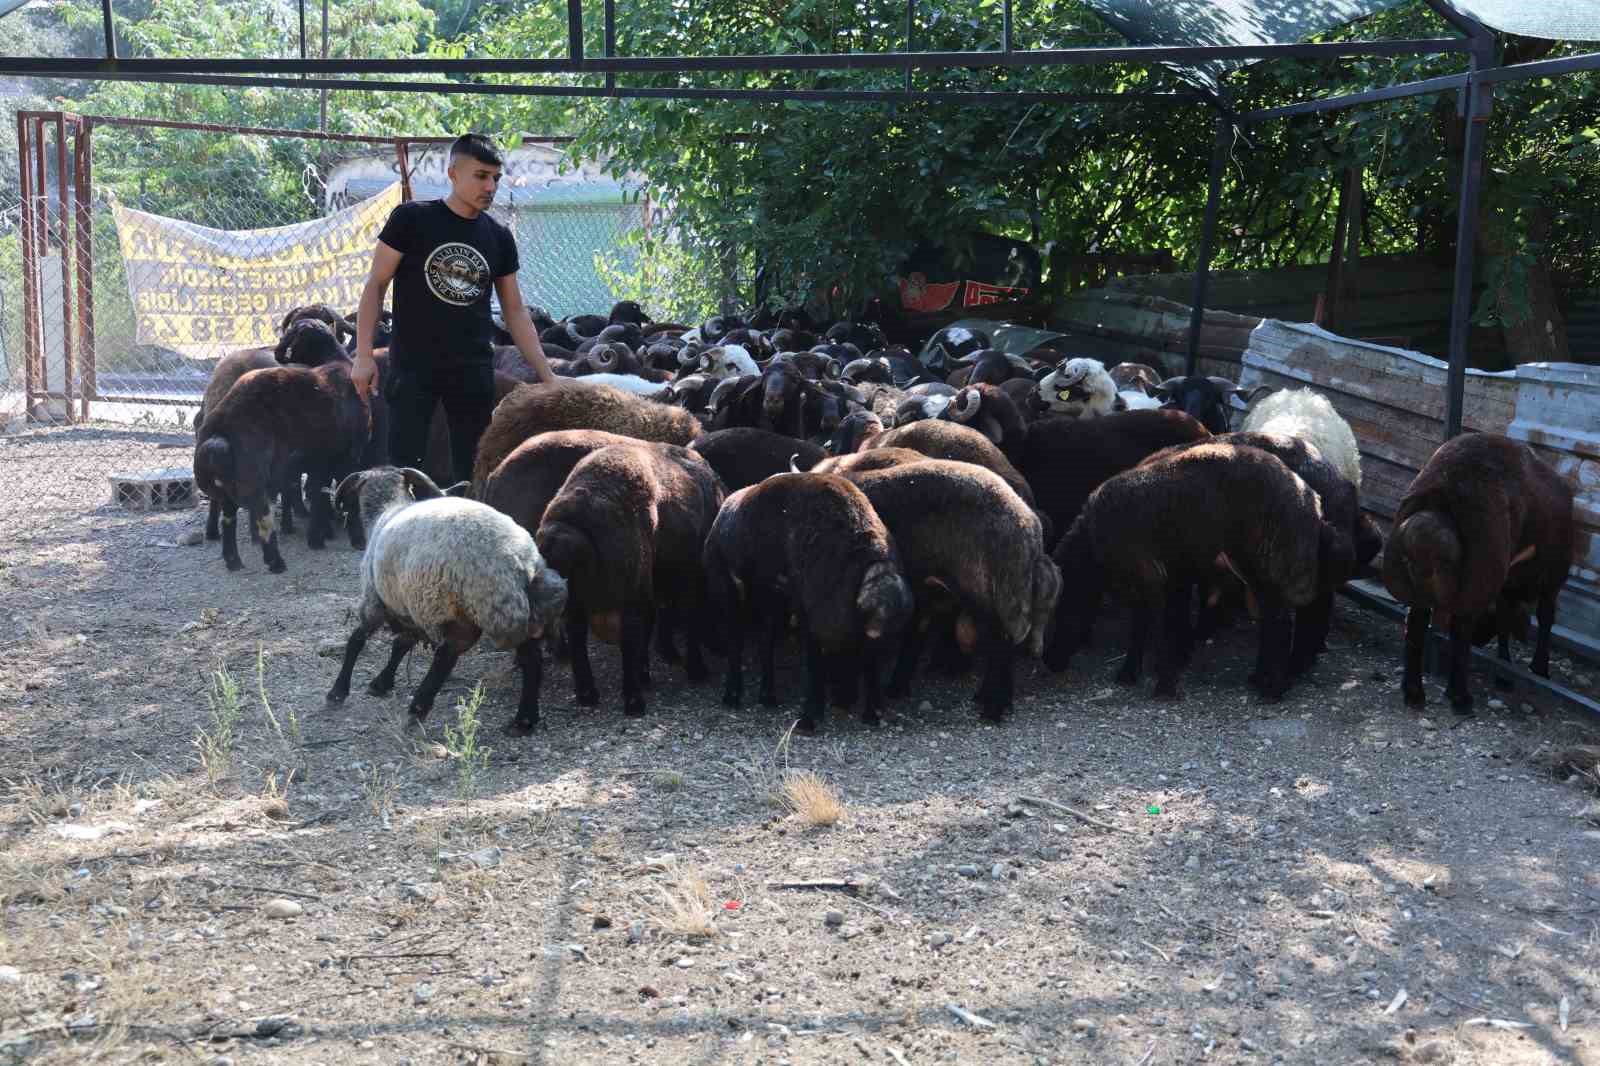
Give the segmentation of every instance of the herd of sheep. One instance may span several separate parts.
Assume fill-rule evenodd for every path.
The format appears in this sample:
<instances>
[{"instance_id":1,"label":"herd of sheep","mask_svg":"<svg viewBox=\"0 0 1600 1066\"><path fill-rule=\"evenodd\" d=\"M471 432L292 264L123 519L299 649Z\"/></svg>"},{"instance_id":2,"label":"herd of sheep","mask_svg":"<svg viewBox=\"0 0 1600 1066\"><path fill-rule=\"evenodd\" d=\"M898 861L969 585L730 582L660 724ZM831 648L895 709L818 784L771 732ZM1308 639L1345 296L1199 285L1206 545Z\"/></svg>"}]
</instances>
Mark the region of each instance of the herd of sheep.
<instances>
[{"instance_id":1,"label":"herd of sheep","mask_svg":"<svg viewBox=\"0 0 1600 1066\"><path fill-rule=\"evenodd\" d=\"M244 506L269 571L285 569L278 536L309 512L308 545L322 548L340 522L363 556L359 621L328 699L344 700L362 647L382 627L396 634L389 659L368 690L387 695L399 664L419 640L435 649L432 665L409 704L413 721L423 720L459 656L482 638L516 653L524 688L508 731L525 734L538 723L543 646L570 658L578 704L598 704L587 637L620 646L624 714L643 714L652 656L705 680L707 649L726 658L724 703L741 703L746 638L757 638L762 703L779 703L774 658L792 633L806 657L801 729L816 730L829 702L875 723L886 699L906 696L930 644L943 666L979 671L975 700L983 717L999 721L1012 706L1014 658L1020 648L1060 672L1086 643L1108 598L1133 610L1119 682L1137 684L1153 643L1156 696L1172 696L1193 648L1231 612L1249 612L1260 628L1252 687L1277 700L1323 651L1337 588L1381 560L1383 581L1408 609L1403 689L1407 703L1422 703L1421 657L1430 621L1452 637L1449 701L1463 714L1473 705L1465 676L1470 646L1498 636L1503 660L1534 609L1540 624L1532 669L1547 676L1551 621L1573 555L1572 490L1526 446L1492 434L1465 434L1439 448L1402 500L1388 545L1359 504L1360 461L1353 432L1325 398L1306 388L1250 395L1222 377L1165 378L1142 364L1105 365L1049 348L1008 355L979 330L943 329L919 354L888 344L876 325L843 321L821 332L802 314L715 317L696 327L650 322L636 303L621 302L606 316L534 317L559 384L536 384L513 346L496 348L497 409L479 444L471 481L441 489L454 465L439 412L421 470L389 466L382 387L365 401L351 383L345 318L319 305L291 312L276 350L234 352L217 366L196 423L195 480L213 507L207 531L237 570L236 513Z\"/></svg>"}]
</instances>

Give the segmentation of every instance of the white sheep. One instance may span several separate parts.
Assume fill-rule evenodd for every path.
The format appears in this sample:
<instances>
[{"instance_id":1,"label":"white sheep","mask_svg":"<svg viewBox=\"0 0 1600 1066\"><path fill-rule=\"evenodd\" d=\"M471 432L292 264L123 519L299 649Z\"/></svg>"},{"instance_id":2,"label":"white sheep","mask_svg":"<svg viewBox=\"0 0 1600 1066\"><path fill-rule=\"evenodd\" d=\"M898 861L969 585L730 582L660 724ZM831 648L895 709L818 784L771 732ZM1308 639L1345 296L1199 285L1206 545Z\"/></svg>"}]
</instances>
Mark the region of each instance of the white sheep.
<instances>
[{"instance_id":1,"label":"white sheep","mask_svg":"<svg viewBox=\"0 0 1600 1066\"><path fill-rule=\"evenodd\" d=\"M707 349L700 355L700 370L707 378L735 378L743 376L756 375L761 372L750 352L739 344L726 344Z\"/></svg>"},{"instance_id":2,"label":"white sheep","mask_svg":"<svg viewBox=\"0 0 1600 1066\"><path fill-rule=\"evenodd\" d=\"M584 384L601 384L610 385L646 399L661 399L671 388L670 383L651 381L633 374L598 373L584 376L575 380Z\"/></svg>"},{"instance_id":3,"label":"white sheep","mask_svg":"<svg viewBox=\"0 0 1600 1066\"><path fill-rule=\"evenodd\" d=\"M1339 414L1326 397L1308 388L1277 391L1263 398L1250 409L1241 428L1247 432L1270 433L1300 438L1310 444L1354 486L1359 489L1361 482L1360 455L1356 438L1350 426Z\"/></svg>"},{"instance_id":4,"label":"white sheep","mask_svg":"<svg viewBox=\"0 0 1600 1066\"><path fill-rule=\"evenodd\" d=\"M1040 401L1051 413L1076 418L1102 417L1119 411L1160 408L1161 401L1134 389L1120 391L1102 362L1093 358L1080 357L1065 360L1038 382L1037 393Z\"/></svg>"},{"instance_id":5,"label":"white sheep","mask_svg":"<svg viewBox=\"0 0 1600 1066\"><path fill-rule=\"evenodd\" d=\"M371 633L388 626L396 635L390 660L369 686L369 693L382 696L391 691L400 661L420 639L436 648L434 659L410 704L410 724L421 724L459 656L485 635L501 649L514 649L524 677L518 711L506 731L525 736L537 724L541 661L539 637L562 616L568 594L564 579L545 564L530 534L507 516L482 503L445 495L424 473L410 468L383 467L354 473L340 482L334 504L353 523L370 523L370 534L361 567L359 622L348 638L341 670L327 698L336 704L347 697L354 666Z\"/></svg>"}]
</instances>

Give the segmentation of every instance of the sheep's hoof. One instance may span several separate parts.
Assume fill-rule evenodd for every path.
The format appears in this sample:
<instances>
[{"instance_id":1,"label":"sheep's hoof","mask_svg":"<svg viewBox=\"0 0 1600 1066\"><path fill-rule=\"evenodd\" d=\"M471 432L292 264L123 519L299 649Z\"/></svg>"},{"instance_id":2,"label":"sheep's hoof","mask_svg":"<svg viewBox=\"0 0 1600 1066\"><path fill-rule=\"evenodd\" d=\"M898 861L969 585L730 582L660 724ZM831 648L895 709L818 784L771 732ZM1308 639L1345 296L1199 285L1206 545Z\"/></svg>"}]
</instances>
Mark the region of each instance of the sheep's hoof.
<instances>
[{"instance_id":1,"label":"sheep's hoof","mask_svg":"<svg viewBox=\"0 0 1600 1066\"><path fill-rule=\"evenodd\" d=\"M220 531L216 528L211 526L207 526L205 532L205 539L211 541L216 541L221 539Z\"/></svg>"},{"instance_id":2,"label":"sheep's hoof","mask_svg":"<svg viewBox=\"0 0 1600 1066\"><path fill-rule=\"evenodd\" d=\"M984 706L980 708L980 716L984 721L995 724L1001 724L1010 710L1009 705L999 705L997 706Z\"/></svg>"},{"instance_id":3,"label":"sheep's hoof","mask_svg":"<svg viewBox=\"0 0 1600 1066\"><path fill-rule=\"evenodd\" d=\"M1456 714L1464 717L1473 715L1473 699L1470 693L1457 693L1453 694L1447 692L1447 697Z\"/></svg>"},{"instance_id":4,"label":"sheep's hoof","mask_svg":"<svg viewBox=\"0 0 1600 1066\"><path fill-rule=\"evenodd\" d=\"M373 678L369 683L366 690L370 695L377 697L386 697L393 691L394 683L393 679L378 675Z\"/></svg>"},{"instance_id":5,"label":"sheep's hoof","mask_svg":"<svg viewBox=\"0 0 1600 1066\"><path fill-rule=\"evenodd\" d=\"M308 547L313 550L322 550L326 547L326 542L324 538L320 537L313 538L308 535L307 542Z\"/></svg>"},{"instance_id":6,"label":"sheep's hoof","mask_svg":"<svg viewBox=\"0 0 1600 1066\"><path fill-rule=\"evenodd\" d=\"M876 728L882 725L882 719L877 711L870 709L864 709L861 716L861 721L864 726Z\"/></svg>"},{"instance_id":7,"label":"sheep's hoof","mask_svg":"<svg viewBox=\"0 0 1600 1066\"><path fill-rule=\"evenodd\" d=\"M685 667L686 679L692 683L702 683L710 677L710 673L706 665L702 662L688 662Z\"/></svg>"},{"instance_id":8,"label":"sheep's hoof","mask_svg":"<svg viewBox=\"0 0 1600 1066\"><path fill-rule=\"evenodd\" d=\"M894 699L904 698L909 692L909 683L891 680L884 691L887 698Z\"/></svg>"},{"instance_id":9,"label":"sheep's hoof","mask_svg":"<svg viewBox=\"0 0 1600 1066\"><path fill-rule=\"evenodd\" d=\"M624 716L630 718L636 718L643 717L646 712L646 707L645 702L642 697L636 697L630 699L626 699L624 705Z\"/></svg>"},{"instance_id":10,"label":"sheep's hoof","mask_svg":"<svg viewBox=\"0 0 1600 1066\"><path fill-rule=\"evenodd\" d=\"M1425 705L1426 700L1424 688L1420 684L1415 686L1403 686L1402 692L1405 705L1413 707L1421 707Z\"/></svg>"},{"instance_id":11,"label":"sheep's hoof","mask_svg":"<svg viewBox=\"0 0 1600 1066\"><path fill-rule=\"evenodd\" d=\"M739 693L729 690L725 690L722 696L721 701L724 706L731 709L738 709L742 703L742 699Z\"/></svg>"},{"instance_id":12,"label":"sheep's hoof","mask_svg":"<svg viewBox=\"0 0 1600 1066\"><path fill-rule=\"evenodd\" d=\"M271 573L278 574L286 571L286 562L280 558L272 561L267 564L267 568Z\"/></svg>"},{"instance_id":13,"label":"sheep's hoof","mask_svg":"<svg viewBox=\"0 0 1600 1066\"><path fill-rule=\"evenodd\" d=\"M1493 680L1495 687L1501 691L1511 691L1515 689L1515 683L1512 678L1498 675Z\"/></svg>"},{"instance_id":14,"label":"sheep's hoof","mask_svg":"<svg viewBox=\"0 0 1600 1066\"><path fill-rule=\"evenodd\" d=\"M366 546L366 540L364 537L360 538L352 537L350 539L351 547L356 550L364 550Z\"/></svg>"},{"instance_id":15,"label":"sheep's hoof","mask_svg":"<svg viewBox=\"0 0 1600 1066\"><path fill-rule=\"evenodd\" d=\"M779 706L780 702L776 696L775 692L763 691L760 696L760 702L763 707L770 708L775 708Z\"/></svg>"},{"instance_id":16,"label":"sheep's hoof","mask_svg":"<svg viewBox=\"0 0 1600 1066\"><path fill-rule=\"evenodd\" d=\"M333 688L329 691L325 698L326 703L334 705L342 704L346 699L348 695L348 689Z\"/></svg>"},{"instance_id":17,"label":"sheep's hoof","mask_svg":"<svg viewBox=\"0 0 1600 1066\"><path fill-rule=\"evenodd\" d=\"M1125 665L1119 670L1115 676L1116 683L1126 686L1133 686L1139 683L1140 677L1139 672Z\"/></svg>"},{"instance_id":18,"label":"sheep's hoof","mask_svg":"<svg viewBox=\"0 0 1600 1066\"><path fill-rule=\"evenodd\" d=\"M230 571L238 571L243 569L243 565L242 560L235 558L225 558L225 562L226 568Z\"/></svg>"},{"instance_id":19,"label":"sheep's hoof","mask_svg":"<svg viewBox=\"0 0 1600 1066\"><path fill-rule=\"evenodd\" d=\"M1177 684L1173 683L1159 683L1153 688L1152 698L1160 700L1176 701L1182 699L1182 693Z\"/></svg>"},{"instance_id":20,"label":"sheep's hoof","mask_svg":"<svg viewBox=\"0 0 1600 1066\"><path fill-rule=\"evenodd\" d=\"M525 721L519 718L515 718L505 724L504 733L509 736L516 737L525 737L533 733L538 723L537 719Z\"/></svg>"},{"instance_id":21,"label":"sheep's hoof","mask_svg":"<svg viewBox=\"0 0 1600 1066\"><path fill-rule=\"evenodd\" d=\"M420 710L413 706L407 715L403 730L407 734L420 733L425 731L425 720L428 713L427 709Z\"/></svg>"},{"instance_id":22,"label":"sheep's hoof","mask_svg":"<svg viewBox=\"0 0 1600 1066\"><path fill-rule=\"evenodd\" d=\"M575 700L579 706L592 707L599 705L600 697L597 688L588 688L586 689L578 689L575 693Z\"/></svg>"},{"instance_id":23,"label":"sheep's hoof","mask_svg":"<svg viewBox=\"0 0 1600 1066\"><path fill-rule=\"evenodd\" d=\"M796 724L796 732L806 736L815 736L820 728L819 723L815 718L807 717L801 717Z\"/></svg>"}]
</instances>

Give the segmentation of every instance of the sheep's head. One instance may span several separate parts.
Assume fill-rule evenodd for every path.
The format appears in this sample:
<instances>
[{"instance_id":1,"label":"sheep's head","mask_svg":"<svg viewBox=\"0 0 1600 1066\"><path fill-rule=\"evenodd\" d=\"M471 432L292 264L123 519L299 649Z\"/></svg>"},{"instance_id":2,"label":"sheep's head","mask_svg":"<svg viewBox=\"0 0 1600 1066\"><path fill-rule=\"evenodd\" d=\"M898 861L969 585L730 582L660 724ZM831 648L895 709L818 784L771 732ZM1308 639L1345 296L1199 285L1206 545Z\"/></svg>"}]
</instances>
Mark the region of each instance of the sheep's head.
<instances>
[{"instance_id":1,"label":"sheep's head","mask_svg":"<svg viewBox=\"0 0 1600 1066\"><path fill-rule=\"evenodd\" d=\"M1269 386L1260 386L1253 390L1245 390L1226 378L1201 375L1165 379L1154 391L1154 395L1162 399L1164 407L1180 409L1202 423L1213 434L1227 433L1230 428L1230 409L1245 407L1261 391L1271 391Z\"/></svg>"},{"instance_id":2,"label":"sheep's head","mask_svg":"<svg viewBox=\"0 0 1600 1066\"><path fill-rule=\"evenodd\" d=\"M332 509L359 527L369 527L385 510L420 500L438 498L447 495L424 472L415 469L386 466L354 472L342 480L332 494ZM467 488L466 482L450 487L448 494L463 495Z\"/></svg>"},{"instance_id":3,"label":"sheep's head","mask_svg":"<svg viewBox=\"0 0 1600 1066\"><path fill-rule=\"evenodd\" d=\"M568 344L575 348L584 341L596 337L610 324L607 318L591 314L580 314L568 318L563 325L569 338Z\"/></svg>"},{"instance_id":4,"label":"sheep's head","mask_svg":"<svg viewBox=\"0 0 1600 1066\"><path fill-rule=\"evenodd\" d=\"M275 350L275 358L279 364L312 367L348 361L350 357L337 339L332 329L320 320L312 319L300 319L291 324L281 338Z\"/></svg>"},{"instance_id":5,"label":"sheep's head","mask_svg":"<svg viewBox=\"0 0 1600 1066\"><path fill-rule=\"evenodd\" d=\"M1385 550L1383 579L1388 589L1399 601L1421 608L1452 608L1456 601L1462 553L1462 546L1453 522L1445 515L1436 511L1421 511L1410 516L1393 531Z\"/></svg>"},{"instance_id":6,"label":"sheep's head","mask_svg":"<svg viewBox=\"0 0 1600 1066\"><path fill-rule=\"evenodd\" d=\"M937 331L930 340L924 354L924 361L930 369L947 372L951 365L974 352L991 347L991 341L988 335L982 331L955 326L950 326Z\"/></svg>"},{"instance_id":7,"label":"sheep's head","mask_svg":"<svg viewBox=\"0 0 1600 1066\"><path fill-rule=\"evenodd\" d=\"M619 342L632 349L643 345L643 335L639 326L632 323L624 322L607 325L598 335L597 340L601 342Z\"/></svg>"},{"instance_id":8,"label":"sheep's head","mask_svg":"<svg viewBox=\"0 0 1600 1066\"><path fill-rule=\"evenodd\" d=\"M313 304L296 307L286 314L280 326L280 334L286 334L295 323L302 321L318 321L329 327L342 343L356 335L356 327L352 319L343 316L324 304Z\"/></svg>"},{"instance_id":9,"label":"sheep's head","mask_svg":"<svg viewBox=\"0 0 1600 1066\"><path fill-rule=\"evenodd\" d=\"M825 448L830 454L839 455L853 454L861 449L868 441L884 432L884 426L878 415L868 410L857 410L846 414L840 421Z\"/></svg>"},{"instance_id":10,"label":"sheep's head","mask_svg":"<svg viewBox=\"0 0 1600 1066\"><path fill-rule=\"evenodd\" d=\"M748 350L738 344L724 344L702 351L699 356L699 371L709 378L720 379L759 374L760 370Z\"/></svg>"},{"instance_id":11,"label":"sheep's head","mask_svg":"<svg viewBox=\"0 0 1600 1066\"><path fill-rule=\"evenodd\" d=\"M874 383L879 384L893 384L893 373L889 361L882 356L860 358L847 363L840 372L841 379L850 384Z\"/></svg>"},{"instance_id":12,"label":"sheep's head","mask_svg":"<svg viewBox=\"0 0 1600 1066\"><path fill-rule=\"evenodd\" d=\"M1050 412L1076 418L1105 416L1113 412L1117 398L1116 386L1100 360L1080 357L1065 360L1041 377L1036 390L1041 402Z\"/></svg>"},{"instance_id":13,"label":"sheep's head","mask_svg":"<svg viewBox=\"0 0 1600 1066\"><path fill-rule=\"evenodd\" d=\"M616 302L611 310L609 317L611 323L630 323L640 328L651 321L637 302L629 300Z\"/></svg>"},{"instance_id":14,"label":"sheep's head","mask_svg":"<svg viewBox=\"0 0 1600 1066\"><path fill-rule=\"evenodd\" d=\"M637 368L637 361L631 349L624 343L607 341L595 344L586 354L587 360L595 371L602 373L629 373Z\"/></svg>"},{"instance_id":15,"label":"sheep's head","mask_svg":"<svg viewBox=\"0 0 1600 1066\"><path fill-rule=\"evenodd\" d=\"M899 634L909 621L914 605L914 599L908 583L897 567L890 561L877 561L868 567L858 591L856 605L862 616L864 634L869 641Z\"/></svg>"},{"instance_id":16,"label":"sheep's head","mask_svg":"<svg viewBox=\"0 0 1600 1066\"><path fill-rule=\"evenodd\" d=\"M541 560L541 565L527 592L530 609L529 635L534 638L542 637L547 631L559 625L565 611L568 595L567 581L547 562Z\"/></svg>"}]
</instances>

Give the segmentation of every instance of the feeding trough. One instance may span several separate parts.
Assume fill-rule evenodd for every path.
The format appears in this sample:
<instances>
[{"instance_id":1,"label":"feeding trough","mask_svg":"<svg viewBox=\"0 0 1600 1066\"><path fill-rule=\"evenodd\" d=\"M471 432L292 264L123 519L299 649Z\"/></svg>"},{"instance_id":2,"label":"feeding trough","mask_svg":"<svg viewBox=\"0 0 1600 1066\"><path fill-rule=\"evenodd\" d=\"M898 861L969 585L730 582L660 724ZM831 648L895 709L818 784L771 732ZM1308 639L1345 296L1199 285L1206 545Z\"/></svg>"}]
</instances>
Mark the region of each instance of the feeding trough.
<instances>
[{"instance_id":1,"label":"feeding trough","mask_svg":"<svg viewBox=\"0 0 1600 1066\"><path fill-rule=\"evenodd\" d=\"M116 473L109 475L113 502L124 509L138 511L175 510L194 506L198 498L191 471L181 466L150 471L131 473Z\"/></svg>"}]
</instances>

